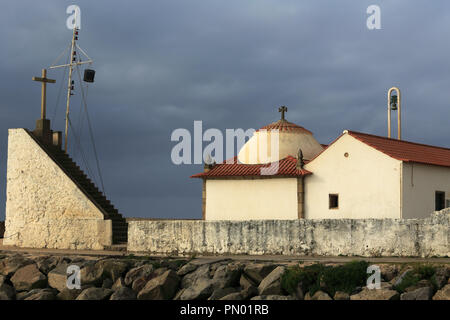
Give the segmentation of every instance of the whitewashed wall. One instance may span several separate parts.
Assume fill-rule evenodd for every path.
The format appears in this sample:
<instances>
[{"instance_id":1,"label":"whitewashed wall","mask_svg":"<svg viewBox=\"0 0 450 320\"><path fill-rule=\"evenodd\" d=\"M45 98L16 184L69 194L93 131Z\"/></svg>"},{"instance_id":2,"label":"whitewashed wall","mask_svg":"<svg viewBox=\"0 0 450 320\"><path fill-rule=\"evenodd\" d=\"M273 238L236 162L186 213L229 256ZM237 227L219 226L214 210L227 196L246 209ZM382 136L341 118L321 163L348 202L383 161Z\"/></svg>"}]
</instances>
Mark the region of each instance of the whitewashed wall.
<instances>
[{"instance_id":1,"label":"whitewashed wall","mask_svg":"<svg viewBox=\"0 0 450 320\"><path fill-rule=\"evenodd\" d=\"M287 220L220 221L186 220L151 220L129 221L128 250L132 252L144 252L148 254L172 254L179 255L202 254L296 255L347 256L405 256L438 257L450 256L450 210L446 209L425 219L381 219Z\"/></svg>"},{"instance_id":2,"label":"whitewashed wall","mask_svg":"<svg viewBox=\"0 0 450 320\"><path fill-rule=\"evenodd\" d=\"M22 247L39 248L78 249L101 249L112 244L112 226L110 220L104 220L103 214L95 205L29 135L24 129L10 129L8 139L7 182L7 190L5 232L3 244Z\"/></svg>"}]
</instances>

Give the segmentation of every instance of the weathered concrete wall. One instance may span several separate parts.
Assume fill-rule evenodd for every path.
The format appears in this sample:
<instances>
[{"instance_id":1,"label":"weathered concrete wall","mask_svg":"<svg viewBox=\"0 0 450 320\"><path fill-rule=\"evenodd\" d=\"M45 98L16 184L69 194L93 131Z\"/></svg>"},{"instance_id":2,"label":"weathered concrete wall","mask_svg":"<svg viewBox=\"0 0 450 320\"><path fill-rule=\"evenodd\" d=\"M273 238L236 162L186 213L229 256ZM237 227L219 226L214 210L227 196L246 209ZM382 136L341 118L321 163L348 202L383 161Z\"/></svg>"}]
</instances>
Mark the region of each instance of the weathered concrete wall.
<instances>
[{"instance_id":1,"label":"weathered concrete wall","mask_svg":"<svg viewBox=\"0 0 450 320\"><path fill-rule=\"evenodd\" d=\"M440 256L450 256L450 209L446 209L425 219L367 219L279 220L226 221L178 220L151 220L129 221L128 251L164 254L248 254L253 255L272 254L295 255L325 255L335 256L339 255L380 256L419 256L423 257Z\"/></svg>"},{"instance_id":2,"label":"weathered concrete wall","mask_svg":"<svg viewBox=\"0 0 450 320\"><path fill-rule=\"evenodd\" d=\"M105 220L101 211L80 189L72 180L42 149L24 129L10 129L8 139L7 182L7 189L5 234L3 244L23 247L69 249L101 249L112 244L112 228L111 221Z\"/></svg>"}]
</instances>

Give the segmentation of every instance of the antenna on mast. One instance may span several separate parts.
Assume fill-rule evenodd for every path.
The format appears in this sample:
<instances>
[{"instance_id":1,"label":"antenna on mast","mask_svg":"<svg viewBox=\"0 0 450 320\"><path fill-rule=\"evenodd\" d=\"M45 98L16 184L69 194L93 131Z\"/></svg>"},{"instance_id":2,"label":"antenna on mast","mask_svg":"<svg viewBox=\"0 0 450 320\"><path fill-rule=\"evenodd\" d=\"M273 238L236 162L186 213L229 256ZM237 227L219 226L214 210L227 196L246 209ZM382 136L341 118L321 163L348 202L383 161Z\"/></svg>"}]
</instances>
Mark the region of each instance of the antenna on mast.
<instances>
[{"instance_id":1,"label":"antenna on mast","mask_svg":"<svg viewBox=\"0 0 450 320\"><path fill-rule=\"evenodd\" d=\"M73 30L72 38L70 46L70 60L69 64L58 65L54 65L64 53L59 57L55 63L50 66L49 69L53 69L65 67L69 67L69 71L67 91L67 102L66 106L65 127L65 139L64 150L67 154L68 150L68 133L69 119L70 103L70 99L73 94L74 86L74 82L72 79L73 68L76 66L89 63L89 64L93 64L93 60L88 56L84 50L79 47L76 41L78 41L79 29L75 23ZM80 58L77 62L77 48L88 60L82 62ZM91 76L90 81L86 79L86 73L85 76L85 81L89 82L93 82L93 78L95 73L93 70L89 70ZM77 11L75 11L75 22L77 17Z\"/></svg>"}]
</instances>

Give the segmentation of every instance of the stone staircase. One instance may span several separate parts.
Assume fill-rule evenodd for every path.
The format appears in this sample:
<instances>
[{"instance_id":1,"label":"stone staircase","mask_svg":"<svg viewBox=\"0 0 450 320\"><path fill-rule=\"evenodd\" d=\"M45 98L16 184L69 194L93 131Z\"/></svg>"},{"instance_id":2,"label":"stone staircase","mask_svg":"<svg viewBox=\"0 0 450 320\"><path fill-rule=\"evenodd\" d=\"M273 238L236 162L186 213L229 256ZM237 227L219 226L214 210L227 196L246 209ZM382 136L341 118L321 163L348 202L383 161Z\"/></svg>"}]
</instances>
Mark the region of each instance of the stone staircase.
<instances>
[{"instance_id":1,"label":"stone staircase","mask_svg":"<svg viewBox=\"0 0 450 320\"><path fill-rule=\"evenodd\" d=\"M62 150L58 147L51 145L45 144L31 132L29 132L30 134L48 155L54 160L88 197L102 211L105 220L112 220L113 244L115 245L127 243L128 224L125 219L89 178L71 158Z\"/></svg>"}]
</instances>

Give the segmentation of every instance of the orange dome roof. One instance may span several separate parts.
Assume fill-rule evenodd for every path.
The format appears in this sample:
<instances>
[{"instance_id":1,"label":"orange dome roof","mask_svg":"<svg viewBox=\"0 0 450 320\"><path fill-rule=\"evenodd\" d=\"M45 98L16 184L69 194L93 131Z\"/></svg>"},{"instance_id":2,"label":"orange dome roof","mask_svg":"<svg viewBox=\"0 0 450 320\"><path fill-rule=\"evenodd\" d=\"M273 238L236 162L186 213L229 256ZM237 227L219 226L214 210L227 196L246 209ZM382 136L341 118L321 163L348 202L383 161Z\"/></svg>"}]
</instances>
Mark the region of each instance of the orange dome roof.
<instances>
[{"instance_id":1,"label":"orange dome roof","mask_svg":"<svg viewBox=\"0 0 450 320\"><path fill-rule=\"evenodd\" d=\"M312 132L302 127L288 121L284 119L281 119L277 121L267 125L263 127L256 131L263 130L277 130L287 132L301 132L309 134L313 135L312 134Z\"/></svg>"}]
</instances>

